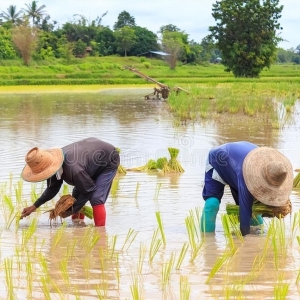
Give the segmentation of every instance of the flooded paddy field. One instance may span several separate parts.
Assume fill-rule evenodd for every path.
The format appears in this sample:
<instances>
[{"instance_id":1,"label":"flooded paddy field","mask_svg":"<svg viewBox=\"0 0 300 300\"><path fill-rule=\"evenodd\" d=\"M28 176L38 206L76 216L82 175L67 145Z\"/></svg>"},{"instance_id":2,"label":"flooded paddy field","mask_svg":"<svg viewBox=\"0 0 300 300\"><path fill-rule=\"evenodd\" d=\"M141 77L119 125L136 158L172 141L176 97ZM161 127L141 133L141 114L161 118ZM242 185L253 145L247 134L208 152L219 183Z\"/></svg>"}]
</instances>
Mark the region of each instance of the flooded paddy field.
<instances>
[{"instance_id":1,"label":"flooded paddy field","mask_svg":"<svg viewBox=\"0 0 300 300\"><path fill-rule=\"evenodd\" d=\"M246 140L261 146L270 146L279 150L291 160L294 169L300 168L300 129L299 106L295 107L292 117L281 129L274 129L271 124L258 122L253 119L232 115L227 118L210 119L194 124L179 124L169 112L164 101L144 101L145 91L137 92L133 90L126 93L57 94L0 95L0 155L1 159L0 180L1 211L0 226L0 275L3 279L0 284L0 299L227 299L299 299L299 224L300 191L294 190L291 196L294 212L282 221L265 218L265 225L260 234L254 232L243 239L234 236L234 254L224 233L220 215L225 213L225 204L233 201L230 192L226 190L218 216L216 234L200 235L197 220L203 206L202 193L205 160L209 150L213 147L226 142ZM94 136L109 142L121 149L121 164L126 169L145 165L148 160L168 156L168 146L180 149L178 158L186 172L179 174L163 174L159 172L137 172L127 171L126 175L117 174L110 196L106 204L107 223L105 228L95 228L92 221L86 218L84 223L74 224L68 217L63 224L58 220L50 226L47 210L53 207L58 197L43 206L29 217L19 222L13 219L15 212L32 203L32 199L43 191L45 183L31 184L20 180L20 175L25 163L24 158L27 151L36 146L43 148L62 147L83 138ZM8 204L11 199L13 207Z\"/></svg>"}]
</instances>

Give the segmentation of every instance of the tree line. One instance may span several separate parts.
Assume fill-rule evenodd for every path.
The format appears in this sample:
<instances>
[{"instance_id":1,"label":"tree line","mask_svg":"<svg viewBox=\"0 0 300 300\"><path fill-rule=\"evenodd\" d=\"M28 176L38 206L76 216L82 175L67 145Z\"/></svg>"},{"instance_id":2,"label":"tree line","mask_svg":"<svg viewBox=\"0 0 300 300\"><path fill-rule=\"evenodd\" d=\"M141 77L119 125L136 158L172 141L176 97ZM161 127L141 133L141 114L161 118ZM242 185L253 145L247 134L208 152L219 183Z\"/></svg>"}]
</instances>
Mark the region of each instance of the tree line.
<instances>
[{"instance_id":1,"label":"tree line","mask_svg":"<svg viewBox=\"0 0 300 300\"><path fill-rule=\"evenodd\" d=\"M227 71L232 72L237 77L258 77L262 69L269 66L275 62L300 64L300 45L295 49L284 50L277 47L278 43L281 39L275 33L281 28L279 22L283 6L279 6L279 0L249 0L221 0L213 4L212 14L216 21L216 25L209 27L211 33L199 43L189 39L189 34L172 24L162 25L159 32L155 33L135 23L135 18L126 11L120 13L112 29L108 26L103 26L102 22L108 12L105 12L94 20L88 20L85 16L78 14L74 15L72 20L57 27L57 22L52 20L46 9L46 5L39 5L37 0L26 4L25 8L18 10L16 6L11 5L0 13L0 60L13 59L21 57L26 65L30 64L31 59L38 60L49 60L57 58L61 58L69 63L73 57L118 55L123 56L137 56L150 50L161 50L170 54L167 59L171 69L175 69L178 60L186 64L204 64L208 62L217 62L221 59Z\"/></svg>"}]
</instances>

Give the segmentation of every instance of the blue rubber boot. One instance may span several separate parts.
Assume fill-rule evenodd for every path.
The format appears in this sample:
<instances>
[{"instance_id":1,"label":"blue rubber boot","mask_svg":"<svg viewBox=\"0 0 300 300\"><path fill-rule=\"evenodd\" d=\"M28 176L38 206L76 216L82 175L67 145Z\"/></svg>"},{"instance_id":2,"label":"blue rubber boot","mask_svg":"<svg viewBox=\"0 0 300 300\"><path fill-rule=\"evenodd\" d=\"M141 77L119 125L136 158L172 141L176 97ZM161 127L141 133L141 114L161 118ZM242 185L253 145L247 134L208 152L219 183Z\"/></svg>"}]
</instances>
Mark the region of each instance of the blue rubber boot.
<instances>
[{"instance_id":1,"label":"blue rubber boot","mask_svg":"<svg viewBox=\"0 0 300 300\"><path fill-rule=\"evenodd\" d=\"M256 216L251 218L251 226L258 226L263 224L264 223L263 220L262 215L256 215Z\"/></svg>"},{"instance_id":2,"label":"blue rubber boot","mask_svg":"<svg viewBox=\"0 0 300 300\"><path fill-rule=\"evenodd\" d=\"M216 217L219 210L220 203L218 199L214 197L210 197L212 198L208 198L205 202L205 206L204 206L201 218L201 225L200 223L201 228L200 228L202 232L214 232L215 230Z\"/></svg>"}]
</instances>

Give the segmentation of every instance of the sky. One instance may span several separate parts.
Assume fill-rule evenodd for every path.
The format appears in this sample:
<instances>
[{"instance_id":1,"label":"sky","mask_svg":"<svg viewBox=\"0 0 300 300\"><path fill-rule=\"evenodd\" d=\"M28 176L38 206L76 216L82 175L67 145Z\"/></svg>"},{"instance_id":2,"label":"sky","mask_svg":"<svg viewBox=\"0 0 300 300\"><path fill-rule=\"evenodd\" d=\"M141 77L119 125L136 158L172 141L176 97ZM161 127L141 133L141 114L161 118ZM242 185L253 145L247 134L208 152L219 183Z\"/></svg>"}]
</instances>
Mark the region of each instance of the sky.
<instances>
[{"instance_id":1,"label":"sky","mask_svg":"<svg viewBox=\"0 0 300 300\"><path fill-rule=\"evenodd\" d=\"M39 0L37 6L46 5L45 11L51 16L51 20L56 20L60 25L74 20L74 15L79 14L84 16L90 21L94 20L102 15L107 11L107 15L102 18L102 25L109 26L112 30L114 24L117 20L120 13L125 11L135 18L136 25L143 27L157 34L161 26L172 24L189 34L189 39L194 41L200 43L203 38L209 34L208 27L217 24L212 16L212 4L216 3L216 0L153 0L149 1L141 0L46 0ZM279 21L283 29L280 33L280 37L285 40L278 45L285 49L296 48L300 43L300 35L296 33L300 26L300 20L299 16L300 8L300 0L281 0L279 5L284 5L281 18ZM0 0L0 11L6 11L9 5L16 5L18 10L25 7L25 4L31 3L31 0Z\"/></svg>"}]
</instances>

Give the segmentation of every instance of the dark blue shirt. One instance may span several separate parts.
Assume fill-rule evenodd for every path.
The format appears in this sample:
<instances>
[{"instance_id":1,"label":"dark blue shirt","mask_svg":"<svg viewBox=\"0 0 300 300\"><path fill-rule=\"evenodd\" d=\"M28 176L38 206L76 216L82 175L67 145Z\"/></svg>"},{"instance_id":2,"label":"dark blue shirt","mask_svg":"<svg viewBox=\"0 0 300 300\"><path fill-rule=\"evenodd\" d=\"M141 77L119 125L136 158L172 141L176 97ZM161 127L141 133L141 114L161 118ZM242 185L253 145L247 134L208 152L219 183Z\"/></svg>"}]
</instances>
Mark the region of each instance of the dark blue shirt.
<instances>
[{"instance_id":1,"label":"dark blue shirt","mask_svg":"<svg viewBox=\"0 0 300 300\"><path fill-rule=\"evenodd\" d=\"M250 226L252 214L252 206L254 198L246 186L242 170L243 168L243 163L245 158L250 151L258 147L257 145L244 141L239 142L227 143L211 150L209 154L209 163L218 173L225 183L229 185L234 191L235 201L239 206L240 228L243 235L250 233Z\"/></svg>"}]
</instances>

